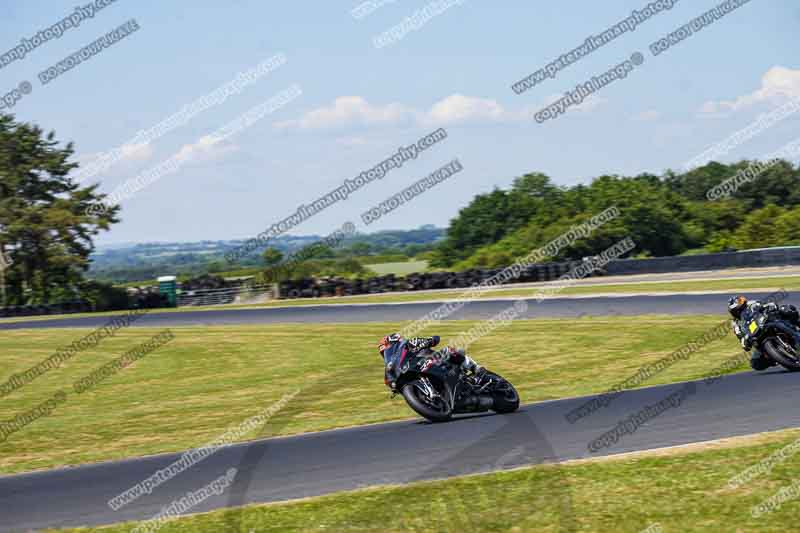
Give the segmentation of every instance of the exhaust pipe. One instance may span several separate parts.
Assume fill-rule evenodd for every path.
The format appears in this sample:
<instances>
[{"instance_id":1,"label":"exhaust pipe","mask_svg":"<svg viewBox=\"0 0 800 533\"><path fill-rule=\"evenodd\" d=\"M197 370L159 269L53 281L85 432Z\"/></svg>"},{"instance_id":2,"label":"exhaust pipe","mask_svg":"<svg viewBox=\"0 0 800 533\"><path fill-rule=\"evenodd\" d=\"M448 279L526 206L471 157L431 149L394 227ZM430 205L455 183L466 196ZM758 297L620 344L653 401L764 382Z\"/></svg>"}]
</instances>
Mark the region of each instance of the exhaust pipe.
<instances>
[{"instance_id":1,"label":"exhaust pipe","mask_svg":"<svg viewBox=\"0 0 800 533\"><path fill-rule=\"evenodd\" d=\"M493 407L494 401L491 395L472 395L468 397L460 407L467 411L488 411Z\"/></svg>"}]
</instances>

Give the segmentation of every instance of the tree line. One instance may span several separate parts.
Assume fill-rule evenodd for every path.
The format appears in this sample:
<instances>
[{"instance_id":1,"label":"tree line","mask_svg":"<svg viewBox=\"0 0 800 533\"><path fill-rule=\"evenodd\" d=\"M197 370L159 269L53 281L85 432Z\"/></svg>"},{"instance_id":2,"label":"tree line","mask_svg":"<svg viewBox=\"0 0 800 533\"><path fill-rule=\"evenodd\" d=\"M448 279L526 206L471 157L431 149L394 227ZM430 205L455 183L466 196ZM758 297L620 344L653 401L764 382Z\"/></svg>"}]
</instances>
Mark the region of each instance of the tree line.
<instances>
[{"instance_id":1,"label":"tree line","mask_svg":"<svg viewBox=\"0 0 800 533\"><path fill-rule=\"evenodd\" d=\"M564 187L556 186L546 174L530 173L516 178L508 189L496 188L490 192L478 195L450 222L443 240L431 255L433 266L457 270L478 267L499 267L512 263L515 257L527 254L608 207L617 206L622 214L562 252L552 260L576 259L597 254L628 235L637 243L638 257L653 257L800 244L800 168L782 160L771 166L753 181L745 184L728 198L712 201L706 199L706 191L750 166L750 160L727 165L713 162L684 173L669 171L660 176L647 173L634 176L604 175L594 178L590 183Z\"/></svg>"}]
</instances>

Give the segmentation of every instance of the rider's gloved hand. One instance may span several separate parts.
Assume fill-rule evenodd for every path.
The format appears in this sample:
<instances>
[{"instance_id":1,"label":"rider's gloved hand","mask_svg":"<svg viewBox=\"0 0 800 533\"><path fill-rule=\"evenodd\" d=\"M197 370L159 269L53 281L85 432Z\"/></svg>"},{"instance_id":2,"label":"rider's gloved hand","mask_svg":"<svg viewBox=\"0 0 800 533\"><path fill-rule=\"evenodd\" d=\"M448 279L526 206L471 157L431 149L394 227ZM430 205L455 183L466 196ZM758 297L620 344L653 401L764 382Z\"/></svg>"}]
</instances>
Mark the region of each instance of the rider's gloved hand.
<instances>
[{"instance_id":1,"label":"rider's gloved hand","mask_svg":"<svg viewBox=\"0 0 800 533\"><path fill-rule=\"evenodd\" d=\"M751 349L751 339L749 335L746 335L740 340L743 350L748 351Z\"/></svg>"},{"instance_id":2,"label":"rider's gloved hand","mask_svg":"<svg viewBox=\"0 0 800 533\"><path fill-rule=\"evenodd\" d=\"M459 350L454 347L450 346L445 346L441 351L443 358L449 362L459 365L463 363L465 354L463 350Z\"/></svg>"}]
</instances>

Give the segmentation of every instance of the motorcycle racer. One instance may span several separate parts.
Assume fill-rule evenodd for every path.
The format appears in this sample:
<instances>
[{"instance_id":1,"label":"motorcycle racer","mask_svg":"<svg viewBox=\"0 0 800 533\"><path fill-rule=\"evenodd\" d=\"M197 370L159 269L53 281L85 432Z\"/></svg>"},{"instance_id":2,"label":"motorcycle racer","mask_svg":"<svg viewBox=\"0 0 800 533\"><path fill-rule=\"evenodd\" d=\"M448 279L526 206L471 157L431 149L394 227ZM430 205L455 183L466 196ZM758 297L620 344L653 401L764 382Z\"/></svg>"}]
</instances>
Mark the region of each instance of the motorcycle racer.
<instances>
[{"instance_id":1,"label":"motorcycle racer","mask_svg":"<svg viewBox=\"0 0 800 533\"><path fill-rule=\"evenodd\" d=\"M744 296L729 298L728 305L729 312L734 319L732 323L733 330L740 342L742 347L746 352L752 349L750 365L755 370L760 371L776 365L775 361L763 355L758 349L753 346L753 340L746 326L752 319L753 315L758 313L771 314L776 314L797 327L800 327L800 314L794 305L778 305L772 302L763 303L756 300L751 302Z\"/></svg>"},{"instance_id":2,"label":"motorcycle racer","mask_svg":"<svg viewBox=\"0 0 800 533\"><path fill-rule=\"evenodd\" d=\"M425 350L431 351L431 356L439 356L445 361L458 365L466 373L472 374L478 382L484 374L484 368L466 354L466 350L448 346L434 353L431 349L439 344L440 336L424 337L417 337L406 339L396 333L384 336L378 346L379 352L384 359L385 371L385 383L394 384L394 373L402 360L405 353L416 354Z\"/></svg>"}]
</instances>

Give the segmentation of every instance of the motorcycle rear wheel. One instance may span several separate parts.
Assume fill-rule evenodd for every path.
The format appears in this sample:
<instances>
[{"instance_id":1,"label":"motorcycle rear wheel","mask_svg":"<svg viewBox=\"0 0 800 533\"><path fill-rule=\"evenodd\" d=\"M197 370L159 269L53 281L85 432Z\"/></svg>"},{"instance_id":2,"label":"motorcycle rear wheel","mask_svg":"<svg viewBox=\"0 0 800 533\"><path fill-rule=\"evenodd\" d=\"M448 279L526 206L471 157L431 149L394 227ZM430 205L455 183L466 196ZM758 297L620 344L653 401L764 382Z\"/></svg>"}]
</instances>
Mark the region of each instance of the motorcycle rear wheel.
<instances>
[{"instance_id":1,"label":"motorcycle rear wheel","mask_svg":"<svg viewBox=\"0 0 800 533\"><path fill-rule=\"evenodd\" d=\"M771 358L785 368L791 371L800 371L800 356L797 355L797 350L793 347L791 342L787 342L787 339L769 338L763 342L764 349Z\"/></svg>"},{"instance_id":2,"label":"motorcycle rear wheel","mask_svg":"<svg viewBox=\"0 0 800 533\"><path fill-rule=\"evenodd\" d=\"M427 378L419 378L408 382L402 389L402 395L410 407L417 413L432 422L443 422L451 419L452 415L452 409L447 400L449 394L446 385ZM427 385L422 379L425 379L434 389L439 397L426 395Z\"/></svg>"}]
</instances>

